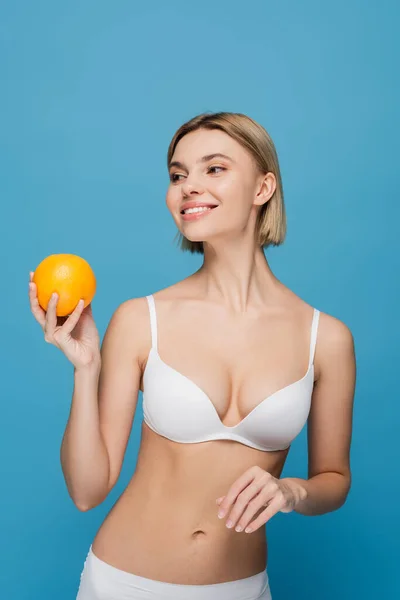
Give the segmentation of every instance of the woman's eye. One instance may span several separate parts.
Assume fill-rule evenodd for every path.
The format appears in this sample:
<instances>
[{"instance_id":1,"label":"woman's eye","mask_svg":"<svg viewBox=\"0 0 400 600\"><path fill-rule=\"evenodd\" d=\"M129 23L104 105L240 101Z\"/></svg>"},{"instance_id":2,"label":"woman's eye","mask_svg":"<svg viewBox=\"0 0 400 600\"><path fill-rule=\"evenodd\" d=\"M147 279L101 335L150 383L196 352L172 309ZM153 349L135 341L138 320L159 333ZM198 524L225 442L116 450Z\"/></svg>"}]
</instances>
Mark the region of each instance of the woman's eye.
<instances>
[{"instance_id":1,"label":"woman's eye","mask_svg":"<svg viewBox=\"0 0 400 600\"><path fill-rule=\"evenodd\" d=\"M184 177L184 175L177 173L172 173L170 176L171 183L172 182L178 182L180 177ZM216 173L215 169L221 169L219 170L224 171L227 169L226 168L219 166L211 166L208 168L208 172L211 172Z\"/></svg>"},{"instance_id":2,"label":"woman's eye","mask_svg":"<svg viewBox=\"0 0 400 600\"><path fill-rule=\"evenodd\" d=\"M172 182L176 182L178 177L182 176L182 175L178 173L174 173L170 175L170 179Z\"/></svg>"},{"instance_id":3,"label":"woman's eye","mask_svg":"<svg viewBox=\"0 0 400 600\"><path fill-rule=\"evenodd\" d=\"M211 166L210 168L209 166L209 171L213 169L221 169L222 171L227 170L223 167L217 166Z\"/></svg>"}]
</instances>

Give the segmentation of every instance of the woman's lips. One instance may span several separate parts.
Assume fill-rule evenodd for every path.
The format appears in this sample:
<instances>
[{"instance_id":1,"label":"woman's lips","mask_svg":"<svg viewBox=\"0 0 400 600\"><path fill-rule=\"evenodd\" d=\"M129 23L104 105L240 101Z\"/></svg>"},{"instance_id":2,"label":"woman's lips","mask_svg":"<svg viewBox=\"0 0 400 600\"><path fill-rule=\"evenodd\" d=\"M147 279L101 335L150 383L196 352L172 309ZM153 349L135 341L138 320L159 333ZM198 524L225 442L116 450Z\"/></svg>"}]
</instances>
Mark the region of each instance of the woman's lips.
<instances>
[{"instance_id":1,"label":"woman's lips","mask_svg":"<svg viewBox=\"0 0 400 600\"><path fill-rule=\"evenodd\" d=\"M181 216L183 221L194 221L199 219L209 214L219 206L215 206L217 207L210 208L209 210L205 210L198 212L186 214L184 212Z\"/></svg>"}]
</instances>

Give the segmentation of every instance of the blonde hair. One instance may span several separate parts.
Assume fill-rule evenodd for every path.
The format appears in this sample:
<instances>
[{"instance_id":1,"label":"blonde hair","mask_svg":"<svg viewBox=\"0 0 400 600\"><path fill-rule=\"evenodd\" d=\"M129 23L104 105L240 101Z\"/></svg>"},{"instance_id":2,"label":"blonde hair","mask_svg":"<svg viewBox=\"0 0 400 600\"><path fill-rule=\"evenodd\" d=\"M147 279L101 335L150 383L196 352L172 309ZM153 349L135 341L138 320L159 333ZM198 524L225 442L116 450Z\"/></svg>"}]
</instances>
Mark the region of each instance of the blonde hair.
<instances>
[{"instance_id":1,"label":"blonde hair","mask_svg":"<svg viewBox=\"0 0 400 600\"><path fill-rule=\"evenodd\" d=\"M168 169L177 145L184 135L199 129L221 130L235 140L250 153L261 173L273 172L276 179L276 188L272 196L259 210L256 225L257 244L265 248L271 245L277 246L283 243L286 233L286 218L280 169L276 150L273 141L265 129L250 117L240 113L222 112L214 113L208 112L196 116L185 123L176 131L169 145L167 156L167 163ZM191 242L178 231L179 241L181 250L204 254L203 242Z\"/></svg>"}]
</instances>

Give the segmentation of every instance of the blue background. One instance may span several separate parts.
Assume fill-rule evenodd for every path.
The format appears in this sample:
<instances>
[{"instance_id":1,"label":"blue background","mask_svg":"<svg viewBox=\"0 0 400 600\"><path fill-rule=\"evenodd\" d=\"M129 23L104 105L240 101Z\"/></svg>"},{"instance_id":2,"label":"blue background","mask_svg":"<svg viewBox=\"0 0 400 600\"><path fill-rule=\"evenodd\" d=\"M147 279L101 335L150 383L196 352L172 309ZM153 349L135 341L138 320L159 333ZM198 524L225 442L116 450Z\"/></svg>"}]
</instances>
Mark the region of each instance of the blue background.
<instances>
[{"instance_id":1,"label":"blue background","mask_svg":"<svg viewBox=\"0 0 400 600\"><path fill-rule=\"evenodd\" d=\"M307 302L347 323L355 339L358 371L351 456L353 485L346 504L338 511L317 517L279 513L269 523L269 571L273 600L381 598L387 600L399 597L399 399L398 395L399 331L398 161L399 117L398 38L399 10L395 1L338 0L334 3L294 0L277 2L187 1L36 1L1 2L0 186L1 322L2 342L0 352L2 412L0 438L2 493L0 499L0 596L6 600L50 599L75 599L83 564L93 537L135 469L142 416L141 394L120 480L104 503L88 513L79 513L68 496L60 465L59 450L70 407L73 379L72 366L58 349L44 342L41 330L29 311L28 275L46 255L63 252L79 254L91 263L99 284L92 308L102 338L113 311L127 298L146 295L184 278L200 266L202 258L178 251L175 240L176 227L164 201L167 187L166 151L171 137L182 122L205 110L244 112L261 123L273 137L280 160L288 218L287 243L266 253L275 275ZM282 476L307 477L306 428L293 445Z\"/></svg>"}]
</instances>

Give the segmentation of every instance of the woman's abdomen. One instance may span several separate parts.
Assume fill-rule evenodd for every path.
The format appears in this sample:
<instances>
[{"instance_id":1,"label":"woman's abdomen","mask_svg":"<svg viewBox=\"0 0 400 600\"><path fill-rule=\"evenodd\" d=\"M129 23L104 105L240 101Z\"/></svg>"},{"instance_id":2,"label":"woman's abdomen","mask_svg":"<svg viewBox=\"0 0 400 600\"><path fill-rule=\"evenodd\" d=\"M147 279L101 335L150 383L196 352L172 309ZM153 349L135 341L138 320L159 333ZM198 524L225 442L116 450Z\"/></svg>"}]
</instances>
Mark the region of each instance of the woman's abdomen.
<instances>
[{"instance_id":1,"label":"woman's abdomen","mask_svg":"<svg viewBox=\"0 0 400 600\"><path fill-rule=\"evenodd\" d=\"M226 528L226 519L218 520L215 499L205 498L201 490L177 488L176 482L165 482L161 485L154 483L150 487L136 472L129 485L113 507L100 528L93 542L93 551L102 560L120 569L145 577L170 583L193 584L206 584L223 582L248 577L260 572L266 567L267 552L264 526L250 534Z\"/></svg>"}]
</instances>

